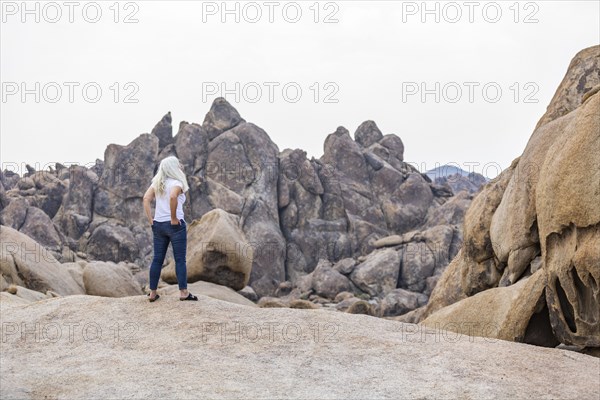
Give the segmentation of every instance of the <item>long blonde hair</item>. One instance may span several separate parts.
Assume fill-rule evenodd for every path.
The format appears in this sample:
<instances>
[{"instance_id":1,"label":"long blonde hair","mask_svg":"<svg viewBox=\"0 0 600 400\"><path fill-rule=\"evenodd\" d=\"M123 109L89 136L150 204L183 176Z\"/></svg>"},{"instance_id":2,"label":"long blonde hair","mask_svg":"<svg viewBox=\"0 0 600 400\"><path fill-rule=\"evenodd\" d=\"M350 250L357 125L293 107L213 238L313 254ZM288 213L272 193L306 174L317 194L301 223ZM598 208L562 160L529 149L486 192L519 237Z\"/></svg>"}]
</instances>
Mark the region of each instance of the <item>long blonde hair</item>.
<instances>
[{"instance_id":1,"label":"long blonde hair","mask_svg":"<svg viewBox=\"0 0 600 400\"><path fill-rule=\"evenodd\" d=\"M170 156L165 158L161 161L156 175L153 177L151 186L153 187L156 194L161 196L165 191L165 182L168 177L179 181L183 184L183 193L187 192L189 188L185 174L180 167L179 159L173 156Z\"/></svg>"}]
</instances>

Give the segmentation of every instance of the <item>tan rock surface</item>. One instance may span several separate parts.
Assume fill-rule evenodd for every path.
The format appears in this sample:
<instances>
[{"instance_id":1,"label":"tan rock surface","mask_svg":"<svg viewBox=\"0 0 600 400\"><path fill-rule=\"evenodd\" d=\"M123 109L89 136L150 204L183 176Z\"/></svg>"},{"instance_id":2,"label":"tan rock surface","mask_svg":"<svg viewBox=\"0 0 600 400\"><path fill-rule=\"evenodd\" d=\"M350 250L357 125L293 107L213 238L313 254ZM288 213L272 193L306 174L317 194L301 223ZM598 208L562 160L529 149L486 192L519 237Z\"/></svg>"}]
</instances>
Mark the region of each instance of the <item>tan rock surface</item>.
<instances>
[{"instance_id":1,"label":"tan rock surface","mask_svg":"<svg viewBox=\"0 0 600 400\"><path fill-rule=\"evenodd\" d=\"M48 250L26 235L6 226L2 226L0 230L0 240L1 244L0 255L0 271L6 282L21 286L44 293L48 290L52 290L60 295L83 294L81 288L68 271L56 259Z\"/></svg>"},{"instance_id":2,"label":"tan rock surface","mask_svg":"<svg viewBox=\"0 0 600 400\"><path fill-rule=\"evenodd\" d=\"M493 216L502 199L502 197L519 161L517 159L497 177L482 188L481 192L475 197L465 215L464 226L464 239L462 254L466 261L461 271L462 289L468 296L497 285L502 274L497 268L490 231Z\"/></svg>"},{"instance_id":3,"label":"tan rock surface","mask_svg":"<svg viewBox=\"0 0 600 400\"><path fill-rule=\"evenodd\" d=\"M188 290L193 294L206 296L228 302L251 307L258 307L255 303L239 294L231 288L209 282L201 281L188 284ZM158 293L162 296L163 294L167 296L178 296L179 290L177 285L170 285L163 288L158 289Z\"/></svg>"},{"instance_id":4,"label":"tan rock surface","mask_svg":"<svg viewBox=\"0 0 600 400\"><path fill-rule=\"evenodd\" d=\"M466 337L450 333L419 331L422 327L367 316L316 310L250 308L201 296L199 302L181 302L171 296L152 304L143 296L123 298L104 298L88 296L71 296L2 309L3 339L0 343L0 394L1 398L177 398L246 399L251 398L340 399L391 398L523 398L596 398L600 390L598 378L600 359L564 350L543 348L498 340ZM37 341L32 333L23 337L15 330L23 322L33 327L36 322L47 328ZM56 323L64 328L60 339L52 328ZM72 340L67 327L59 324L74 322Z\"/></svg>"},{"instance_id":5,"label":"tan rock surface","mask_svg":"<svg viewBox=\"0 0 600 400\"><path fill-rule=\"evenodd\" d=\"M541 269L546 276L545 300L552 329L548 329L559 341L568 345L600 347L600 65L600 45L579 52L572 62L546 113L539 122L523 154L495 180L486 185L473 201L465 216L463 249L446 270L433 291L421 318L432 317L432 313L463 298L499 286L519 285L519 280ZM490 305L494 305L483 318L500 318L496 321L500 327L508 321L504 314L509 303L506 296L496 294L512 292L493 289L489 295ZM452 314L469 303L478 313L479 302L483 298L463 300L460 305L445 311ZM536 309L543 307L537 296L527 296L520 300L535 302ZM460 274L462 291L457 290L456 279ZM502 337L499 331L491 334Z\"/></svg>"},{"instance_id":6,"label":"tan rock surface","mask_svg":"<svg viewBox=\"0 0 600 400\"><path fill-rule=\"evenodd\" d=\"M547 158L541 170L536 201L538 212L538 222L545 268L548 278L547 300L554 329L557 336L563 343L600 347L600 135L600 93L595 93L579 108L570 114L576 114L565 128L562 136L554 143L549 152L552 156Z\"/></svg>"},{"instance_id":7,"label":"tan rock surface","mask_svg":"<svg viewBox=\"0 0 600 400\"><path fill-rule=\"evenodd\" d=\"M142 289L133 278L132 272L123 265L110 262L103 262L95 261L87 264L83 269L83 280L86 291L86 293L90 295L112 297L119 297L132 296L142 294Z\"/></svg>"},{"instance_id":8,"label":"tan rock surface","mask_svg":"<svg viewBox=\"0 0 600 400\"><path fill-rule=\"evenodd\" d=\"M443 329L468 335L477 336L522 342L553 347L560 343L552 335L544 296L545 282L545 273L539 269L535 274L508 287L500 287L487 290L443 308L423 320L420 324L433 328Z\"/></svg>"},{"instance_id":9,"label":"tan rock surface","mask_svg":"<svg viewBox=\"0 0 600 400\"><path fill-rule=\"evenodd\" d=\"M492 222L490 226L490 237L493 244L496 257L508 268L506 284L511 284L517 281L529 264L540 252L537 224L536 201L536 190L541 169L549 149L563 133L565 128L573 118L573 112L563 118L551 122L538 129L533 133L503 194L501 201L493 215Z\"/></svg>"}]
</instances>

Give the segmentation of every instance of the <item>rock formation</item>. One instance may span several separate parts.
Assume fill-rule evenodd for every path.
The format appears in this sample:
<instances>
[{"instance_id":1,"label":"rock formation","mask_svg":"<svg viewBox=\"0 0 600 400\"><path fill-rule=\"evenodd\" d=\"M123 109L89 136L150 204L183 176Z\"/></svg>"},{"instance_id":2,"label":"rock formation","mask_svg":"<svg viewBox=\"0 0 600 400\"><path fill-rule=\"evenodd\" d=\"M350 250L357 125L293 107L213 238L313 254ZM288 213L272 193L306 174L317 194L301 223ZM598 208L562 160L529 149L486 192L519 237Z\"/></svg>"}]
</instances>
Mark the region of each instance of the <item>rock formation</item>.
<instances>
[{"instance_id":1,"label":"rock formation","mask_svg":"<svg viewBox=\"0 0 600 400\"><path fill-rule=\"evenodd\" d=\"M242 290L248 283L252 267L253 257L253 250L239 227L239 218L220 209L215 209L205 214L200 220L196 220L188 226L187 249L187 270L188 282L192 283L201 280L209 282L221 283L236 290ZM177 283L174 260L162 271L161 278L168 283Z\"/></svg>"},{"instance_id":2,"label":"rock formation","mask_svg":"<svg viewBox=\"0 0 600 400\"><path fill-rule=\"evenodd\" d=\"M125 146L112 144L107 147L103 160L90 167L57 165L52 171L28 171L22 178L6 171L0 175L0 222L30 236L49 251L59 262L90 261L135 263L141 269L148 268L152 257L152 235L143 215L142 198L161 159L174 154L182 161L190 185L185 210L189 226L188 258L190 281L207 280L239 290L247 286L256 297L283 295L280 286L304 289L297 297L332 301L340 291L347 291L373 299L375 308L393 290L404 289L420 301L407 301L403 307L386 307L387 312L403 312L422 303L422 294L428 297L445 267L460 248L462 241L461 223L479 180L456 186L456 196L450 182L435 183L404 160L404 145L398 135L382 133L373 120L362 123L351 137L347 129L340 127L325 138L323 156L311 159L300 149L279 150L264 130L244 120L225 99L217 98L201 124L181 122L177 134L173 137L172 116L167 113L148 134L143 134ZM173 283L175 279L170 249L162 276L165 281ZM205 248L208 242L231 247L227 257L219 250ZM344 267L339 270L332 266L343 261Z\"/></svg>"},{"instance_id":3,"label":"rock formation","mask_svg":"<svg viewBox=\"0 0 600 400\"><path fill-rule=\"evenodd\" d=\"M89 167L60 165L48 171L29 170L22 177L8 171L0 173L0 223L13 242L45 250L54 266L41 271L14 251L3 254L1 287L14 286L62 295L80 293L117 297L141 292L152 256L152 233L143 214L142 197L161 159L171 154L181 158L190 186L184 210L189 224L189 282L204 280L230 287L261 305L326 308L393 318L406 313L405 320L426 322L439 309L457 302L466 301L445 314L447 319L469 314L468 308L482 300L495 307L498 327L493 336L505 338L510 327L513 340L536 340L599 347L598 238L599 210L598 141L598 46L578 53L522 155L490 183L481 176L459 172L432 179L405 161L403 141L396 135L382 133L373 120L362 123L353 134L341 126L325 138L323 156L309 159L301 149L279 149L264 130L243 118L224 98L215 99L202 124L181 122L174 137L170 111L147 133L124 145L109 144L102 159ZM502 317L503 307L512 307L514 295L529 303L520 310L519 319ZM168 253L162 277L166 283L175 283L172 255ZM540 287L542 279L544 290L524 295L519 288ZM102 282L127 281L124 287L102 286ZM513 286L533 275L535 282ZM498 289L483 296L475 296L489 289Z\"/></svg>"},{"instance_id":4,"label":"rock formation","mask_svg":"<svg viewBox=\"0 0 600 400\"><path fill-rule=\"evenodd\" d=\"M494 321L497 328L490 336L539 344L540 340L548 345L557 342L584 347L600 347L600 93L600 45L582 51L574 58L545 115L541 118L522 155L498 177L486 185L473 201L465 216L463 248L441 277L420 317L425 325L468 319L471 323L482 324Z\"/></svg>"}]
</instances>

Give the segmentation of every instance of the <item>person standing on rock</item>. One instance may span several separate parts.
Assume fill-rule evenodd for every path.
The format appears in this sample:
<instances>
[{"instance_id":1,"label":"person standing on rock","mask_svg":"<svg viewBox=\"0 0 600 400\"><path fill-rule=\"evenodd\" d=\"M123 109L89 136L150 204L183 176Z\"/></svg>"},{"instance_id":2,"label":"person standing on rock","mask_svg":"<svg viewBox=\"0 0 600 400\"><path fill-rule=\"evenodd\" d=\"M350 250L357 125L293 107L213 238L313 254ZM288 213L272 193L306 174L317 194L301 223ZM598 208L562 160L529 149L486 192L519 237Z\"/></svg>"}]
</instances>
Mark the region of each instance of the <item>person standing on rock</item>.
<instances>
[{"instance_id":1,"label":"person standing on rock","mask_svg":"<svg viewBox=\"0 0 600 400\"><path fill-rule=\"evenodd\" d=\"M170 156L162 160L149 188L144 195L143 199L144 209L153 233L154 256L149 273L150 290L149 301L153 302L161 297L156 293L162 267L169 243L171 243L175 261L175 268L180 294L180 300L199 300L187 290L187 279L186 256L187 239L186 224L184 219L183 206L189 186L182 166L176 157ZM151 201L156 200L154 218L152 218Z\"/></svg>"}]
</instances>

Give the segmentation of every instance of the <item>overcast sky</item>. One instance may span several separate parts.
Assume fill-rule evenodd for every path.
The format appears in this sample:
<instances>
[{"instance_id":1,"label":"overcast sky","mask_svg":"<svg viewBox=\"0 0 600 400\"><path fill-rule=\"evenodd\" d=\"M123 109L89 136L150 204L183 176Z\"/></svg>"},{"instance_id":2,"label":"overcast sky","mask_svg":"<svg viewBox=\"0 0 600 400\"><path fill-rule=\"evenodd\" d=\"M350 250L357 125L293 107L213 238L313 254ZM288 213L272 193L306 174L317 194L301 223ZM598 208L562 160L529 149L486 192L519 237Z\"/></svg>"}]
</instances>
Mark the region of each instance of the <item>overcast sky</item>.
<instances>
[{"instance_id":1,"label":"overcast sky","mask_svg":"<svg viewBox=\"0 0 600 400\"><path fill-rule=\"evenodd\" d=\"M321 157L324 138L342 124L352 133L363 120L374 120L384 134L396 133L405 143L405 159L424 171L449 162L476 171L492 177L519 155L578 50L600 43L599 8L598 1L472 2L426 2L387 1L279 2L228 2L225 10L221 2L167 1L105 2L80 2L71 9L63 3L28 2L29 15L20 3L3 1L0 47L2 98L0 114L2 169L58 162L88 164L102 157L108 143L126 144L142 133L148 133L166 112L172 111L175 134L180 121L202 123L214 97L225 96L246 120L264 128L279 148L302 148L311 156Z\"/></svg>"}]
</instances>

